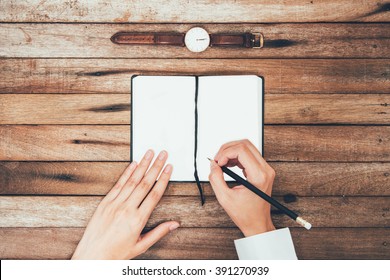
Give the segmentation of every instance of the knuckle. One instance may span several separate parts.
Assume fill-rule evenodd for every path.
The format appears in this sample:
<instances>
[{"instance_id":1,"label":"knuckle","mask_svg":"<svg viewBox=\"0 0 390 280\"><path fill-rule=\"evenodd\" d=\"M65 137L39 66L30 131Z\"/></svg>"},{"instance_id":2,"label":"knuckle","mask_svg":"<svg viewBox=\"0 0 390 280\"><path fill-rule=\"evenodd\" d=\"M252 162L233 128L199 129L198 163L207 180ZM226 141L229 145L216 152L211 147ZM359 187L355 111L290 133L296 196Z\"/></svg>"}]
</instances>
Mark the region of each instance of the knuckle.
<instances>
[{"instance_id":1,"label":"knuckle","mask_svg":"<svg viewBox=\"0 0 390 280\"><path fill-rule=\"evenodd\" d=\"M150 165L150 161L145 159L142 159L139 164L139 166L143 168L143 169L147 169Z\"/></svg>"},{"instance_id":2,"label":"knuckle","mask_svg":"<svg viewBox=\"0 0 390 280\"><path fill-rule=\"evenodd\" d=\"M149 178L145 177L141 182L139 185L141 188L145 188L146 189L153 185L154 181Z\"/></svg>"},{"instance_id":3,"label":"knuckle","mask_svg":"<svg viewBox=\"0 0 390 280\"><path fill-rule=\"evenodd\" d=\"M157 182L156 180L156 184L158 183L160 185L164 186L164 188L167 188L168 186L170 177L165 175L161 175L159 179L158 180Z\"/></svg>"},{"instance_id":4,"label":"knuckle","mask_svg":"<svg viewBox=\"0 0 390 280\"><path fill-rule=\"evenodd\" d=\"M257 185L262 186L266 183L268 179L268 175L264 172L260 172L259 177L258 175L254 183Z\"/></svg>"},{"instance_id":5,"label":"knuckle","mask_svg":"<svg viewBox=\"0 0 390 280\"><path fill-rule=\"evenodd\" d=\"M240 142L238 145L239 152L243 153L247 152L248 148L243 142Z\"/></svg>"},{"instance_id":6,"label":"knuckle","mask_svg":"<svg viewBox=\"0 0 390 280\"><path fill-rule=\"evenodd\" d=\"M275 170L271 167L269 167L269 173L268 171L269 177L269 178L273 180L275 178L276 174Z\"/></svg>"},{"instance_id":7,"label":"knuckle","mask_svg":"<svg viewBox=\"0 0 390 280\"><path fill-rule=\"evenodd\" d=\"M153 201L157 201L160 200L161 196L162 198L162 193L158 192L160 191L153 190L149 193L148 197L149 195L150 197Z\"/></svg>"},{"instance_id":8,"label":"knuckle","mask_svg":"<svg viewBox=\"0 0 390 280\"><path fill-rule=\"evenodd\" d=\"M131 186L135 186L137 184L137 180L133 177L131 177L128 181L126 185Z\"/></svg>"},{"instance_id":9,"label":"knuckle","mask_svg":"<svg viewBox=\"0 0 390 280\"><path fill-rule=\"evenodd\" d=\"M166 173L163 171L159 177L158 180L159 182L168 181L169 181L169 180L171 176L171 174L167 173Z\"/></svg>"},{"instance_id":10,"label":"knuckle","mask_svg":"<svg viewBox=\"0 0 390 280\"><path fill-rule=\"evenodd\" d=\"M227 143L223 144L220 148L220 150L224 150L229 144L230 143Z\"/></svg>"}]
</instances>

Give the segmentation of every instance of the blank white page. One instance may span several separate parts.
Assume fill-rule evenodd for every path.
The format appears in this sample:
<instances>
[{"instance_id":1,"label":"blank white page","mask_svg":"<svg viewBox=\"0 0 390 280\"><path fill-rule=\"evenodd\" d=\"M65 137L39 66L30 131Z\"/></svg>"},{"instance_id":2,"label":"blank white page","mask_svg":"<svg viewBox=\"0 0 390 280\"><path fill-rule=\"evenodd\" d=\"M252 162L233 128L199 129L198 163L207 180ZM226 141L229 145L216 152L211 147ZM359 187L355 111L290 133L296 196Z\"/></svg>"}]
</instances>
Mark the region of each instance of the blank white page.
<instances>
[{"instance_id":1,"label":"blank white page","mask_svg":"<svg viewBox=\"0 0 390 280\"><path fill-rule=\"evenodd\" d=\"M156 154L162 150L166 150L169 155L167 163L171 163L173 166L172 181L193 181L194 166L194 138L195 120L194 116L195 104L195 77L181 76L138 76L132 79L132 159L139 162L146 151L150 148L154 150Z\"/></svg>"},{"instance_id":2,"label":"blank white page","mask_svg":"<svg viewBox=\"0 0 390 280\"><path fill-rule=\"evenodd\" d=\"M210 164L206 157L213 158L218 151L221 145L227 142L242 139L248 139L262 152L262 104L263 97L262 78L254 75L248 75L244 76L207 76L199 78L198 109L198 143L197 164L199 177L201 181L208 181L208 177L210 170ZM241 170L237 167L231 169L241 176L243 176ZM225 180L232 180L229 176L225 175Z\"/></svg>"}]
</instances>

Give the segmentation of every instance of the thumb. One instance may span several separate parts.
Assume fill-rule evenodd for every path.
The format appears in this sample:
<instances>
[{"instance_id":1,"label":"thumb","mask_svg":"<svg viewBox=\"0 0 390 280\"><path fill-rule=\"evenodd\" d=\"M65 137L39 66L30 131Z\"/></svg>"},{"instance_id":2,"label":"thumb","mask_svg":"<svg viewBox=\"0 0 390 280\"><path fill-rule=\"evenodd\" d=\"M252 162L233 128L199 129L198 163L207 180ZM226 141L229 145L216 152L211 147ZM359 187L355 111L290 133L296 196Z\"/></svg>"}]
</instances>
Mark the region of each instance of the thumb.
<instances>
[{"instance_id":1,"label":"thumb","mask_svg":"<svg viewBox=\"0 0 390 280\"><path fill-rule=\"evenodd\" d=\"M180 225L178 222L174 221L170 221L168 222L164 222L145 234L141 235L140 239L137 244L138 247L141 252L144 252L170 232L178 228Z\"/></svg>"},{"instance_id":2,"label":"thumb","mask_svg":"<svg viewBox=\"0 0 390 280\"><path fill-rule=\"evenodd\" d=\"M226 196L230 190L224 179L223 172L221 168L215 161L211 161L210 164L210 171L209 180L215 194L216 194L218 200L219 199L226 197Z\"/></svg>"}]
</instances>

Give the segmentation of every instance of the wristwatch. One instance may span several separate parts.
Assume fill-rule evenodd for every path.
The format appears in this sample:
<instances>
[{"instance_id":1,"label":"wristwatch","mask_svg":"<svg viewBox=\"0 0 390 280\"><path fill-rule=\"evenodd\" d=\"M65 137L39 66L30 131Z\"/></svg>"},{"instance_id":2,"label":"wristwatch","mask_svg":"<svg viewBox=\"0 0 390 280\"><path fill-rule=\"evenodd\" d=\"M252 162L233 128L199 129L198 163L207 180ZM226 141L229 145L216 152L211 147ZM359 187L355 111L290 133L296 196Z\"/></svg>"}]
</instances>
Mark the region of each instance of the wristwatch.
<instances>
[{"instance_id":1,"label":"wristwatch","mask_svg":"<svg viewBox=\"0 0 390 280\"><path fill-rule=\"evenodd\" d=\"M235 33L229 34L210 34L204 29L200 27L193 27L185 33L179 33L175 32L171 33L157 33L153 32L149 33L119 32L115 34L111 37L111 41L116 44L135 45L160 45L185 46L192 52L200 52L204 51L209 47L232 47L255 48L263 48L263 35L260 33L243 33L239 34Z\"/></svg>"}]
</instances>

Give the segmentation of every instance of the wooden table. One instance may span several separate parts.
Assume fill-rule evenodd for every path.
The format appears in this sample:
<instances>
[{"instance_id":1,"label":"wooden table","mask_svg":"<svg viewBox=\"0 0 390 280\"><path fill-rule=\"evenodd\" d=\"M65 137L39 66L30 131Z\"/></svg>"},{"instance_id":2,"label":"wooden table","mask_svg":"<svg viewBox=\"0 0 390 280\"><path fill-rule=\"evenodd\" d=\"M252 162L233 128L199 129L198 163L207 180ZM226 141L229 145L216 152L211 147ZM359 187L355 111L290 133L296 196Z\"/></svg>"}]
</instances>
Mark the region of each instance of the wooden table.
<instances>
[{"instance_id":1,"label":"wooden table","mask_svg":"<svg viewBox=\"0 0 390 280\"><path fill-rule=\"evenodd\" d=\"M265 76L265 156L277 173L273 194L312 222L314 227L310 232L299 227L275 211L273 217L276 227L290 226L298 257L302 259L390 259L390 86L390 4L386 1L342 0L314 1L227 1L222 5L213 0L203 1L132 1L111 0L101 1L23 1L1 0L0 5L0 208L0 258L5 259L65 259L70 257L93 211L128 163L130 156L130 77L135 74L254 74ZM204 184L208 202L201 208L196 185L175 183L170 186L146 227L152 227L165 220L174 219L181 221L182 227L162 240L141 257L149 259L237 259L233 243L241 234L217 202L209 185ZM261 31L265 37L265 49L211 49L197 55L179 47L159 46L116 46L109 41L110 36L119 31L171 31L184 32L194 26L202 26L210 32L228 32Z\"/></svg>"}]
</instances>

